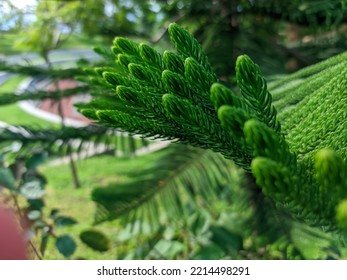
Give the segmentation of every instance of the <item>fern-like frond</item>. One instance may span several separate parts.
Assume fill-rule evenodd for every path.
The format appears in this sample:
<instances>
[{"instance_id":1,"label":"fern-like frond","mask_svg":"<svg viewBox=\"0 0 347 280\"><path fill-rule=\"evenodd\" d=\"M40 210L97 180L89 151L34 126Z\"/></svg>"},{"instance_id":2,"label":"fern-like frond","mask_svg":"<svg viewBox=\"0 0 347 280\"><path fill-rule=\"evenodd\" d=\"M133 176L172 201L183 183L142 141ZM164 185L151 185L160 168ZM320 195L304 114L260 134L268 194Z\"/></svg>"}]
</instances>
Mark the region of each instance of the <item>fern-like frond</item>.
<instances>
[{"instance_id":1,"label":"fern-like frond","mask_svg":"<svg viewBox=\"0 0 347 280\"><path fill-rule=\"evenodd\" d=\"M95 189L92 194L92 198L98 204L98 209L95 222L98 223L107 220L111 220L124 215L139 217L140 216L148 222L150 218L158 224L163 209L167 219L174 217L178 218L197 207L203 207L207 208L215 201L219 199L224 195L231 192L230 188L233 183L232 176L233 166L229 161L225 160L220 156L207 150L203 150L181 145L171 145L167 148L159 152L161 156L157 162L149 163L149 167L142 169L140 173L134 176L134 181L127 183L121 183L108 187Z\"/></svg>"},{"instance_id":2,"label":"fern-like frond","mask_svg":"<svg viewBox=\"0 0 347 280\"><path fill-rule=\"evenodd\" d=\"M265 79L262 75L260 71L259 66L254 63L248 56L244 55L239 56L236 62L236 77L239 88L243 97L243 101L247 104L247 109L255 114L260 121L266 124L277 132L280 133L280 125L276 118L277 114L276 110L272 104L272 98L271 94L267 91L267 84Z\"/></svg>"},{"instance_id":3,"label":"fern-like frond","mask_svg":"<svg viewBox=\"0 0 347 280\"><path fill-rule=\"evenodd\" d=\"M31 65L29 65L9 64L3 61L0 61L0 71L4 71L17 74L21 74L29 76L42 76L54 79L70 79L76 75L83 75L84 73L82 69L78 68L68 68L63 70L59 69L47 69L43 67Z\"/></svg>"},{"instance_id":4,"label":"fern-like frond","mask_svg":"<svg viewBox=\"0 0 347 280\"><path fill-rule=\"evenodd\" d=\"M38 147L52 154L63 155L71 152L69 147L73 147L73 151L77 153L87 150L87 151L95 149L102 146L104 151L125 151L133 153L135 152L136 147L145 146L149 143L143 139L136 139L127 134L120 133L119 130L101 126L90 125L90 126L76 128L74 127L64 127L60 129L37 129L21 126L8 126L0 128L0 150L4 153L12 153L23 156L31 154L33 148L37 149ZM18 143L20 146L20 150L11 148L13 143Z\"/></svg>"},{"instance_id":5,"label":"fern-like frond","mask_svg":"<svg viewBox=\"0 0 347 280\"><path fill-rule=\"evenodd\" d=\"M108 125L114 126L133 133L137 133L147 137L177 140L183 143L187 143L202 148L207 148L221 153L247 169L250 164L249 153L237 145L226 129L221 124L216 112L217 108L210 99L210 87L217 81L199 44L187 31L173 23L169 29L170 38L177 48L178 54L166 52L162 55L147 45L136 43L125 38L116 38L112 49L117 59L117 67L96 68L93 78L98 80L95 84L93 79L90 84L109 91L103 95L97 94L98 98L86 105L79 105L80 112L88 117ZM236 96L232 97L236 103L241 103Z\"/></svg>"},{"instance_id":6,"label":"fern-like frond","mask_svg":"<svg viewBox=\"0 0 347 280\"><path fill-rule=\"evenodd\" d=\"M54 100L58 100L64 97L69 97L80 94L86 94L89 90L89 86L80 86L74 88L56 91L44 91L40 90L34 91L29 91L21 92L20 94L6 93L2 93L0 96L0 106L3 105L7 105L26 100L42 100L48 98Z\"/></svg>"},{"instance_id":7,"label":"fern-like frond","mask_svg":"<svg viewBox=\"0 0 347 280\"><path fill-rule=\"evenodd\" d=\"M185 59L191 57L201 64L204 68L206 72L210 75L212 79L216 80L216 76L210 65L207 57L204 53L198 41L187 31L183 29L177 24L173 23L174 24L170 24L168 31L171 39L180 55Z\"/></svg>"},{"instance_id":8,"label":"fern-like frond","mask_svg":"<svg viewBox=\"0 0 347 280\"><path fill-rule=\"evenodd\" d=\"M208 61L197 41L184 29L172 23L169 28L170 39L174 43L177 53L167 51L161 54L145 44L139 44L125 38L116 38L112 50L115 55L116 65L111 67L97 68L91 76L90 84L99 89L93 101L79 107L80 111L87 116L102 123L148 137L169 139L218 152L250 172L265 196L271 199L280 209L309 224L323 226L327 229L335 229L342 216L342 209L337 219L336 206L341 204L345 194L341 191L337 191L339 198L333 195L330 197L326 190L328 184L337 185L339 190L341 183L329 179L328 172L337 180L345 176L341 169L345 168L345 161L347 156L346 129L347 112L346 107L347 70L346 53L337 56L315 66L310 67L271 83L269 87L258 66L247 55L239 56L236 65L236 79L241 95L233 91L218 82ZM152 195L135 197L132 205L128 200L129 207L144 200ZM319 158L324 158L331 163L327 169ZM333 150L333 154L318 151L325 148ZM131 186L135 193L139 193L139 188ZM271 102L274 95L275 103Z\"/></svg>"}]
</instances>

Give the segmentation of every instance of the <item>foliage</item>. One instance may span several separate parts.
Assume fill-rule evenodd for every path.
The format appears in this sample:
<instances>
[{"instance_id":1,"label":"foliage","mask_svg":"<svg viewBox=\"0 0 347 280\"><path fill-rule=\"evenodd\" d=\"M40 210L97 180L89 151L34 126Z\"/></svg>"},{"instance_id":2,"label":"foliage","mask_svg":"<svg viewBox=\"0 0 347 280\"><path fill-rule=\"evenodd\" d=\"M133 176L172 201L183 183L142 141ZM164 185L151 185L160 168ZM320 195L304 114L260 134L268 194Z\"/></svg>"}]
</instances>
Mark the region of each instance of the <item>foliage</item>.
<instances>
[{"instance_id":1,"label":"foliage","mask_svg":"<svg viewBox=\"0 0 347 280\"><path fill-rule=\"evenodd\" d=\"M54 129L53 126L46 128L34 127L31 122L29 126L19 126L4 125L0 130L0 138L1 153L6 155L6 161L17 162L18 157L30 161L32 153L38 150L51 156L69 155L71 164L73 166L72 153L90 149L91 146L98 147L102 146L104 151L115 151L115 144L123 149L122 154L132 152L140 145L146 145L146 142L133 139L126 141L129 136L121 135L116 131L94 126L93 125L80 128L67 127L63 124L60 130ZM18 74L29 75L35 79L50 79L54 84L58 79L71 78L82 73L78 68L58 69L52 64L49 55L50 51L60 47L69 35L60 31L62 24L69 28L72 33L74 21L73 15L70 11L71 5L77 6L75 2L70 5L63 5L57 1L51 2L41 1L37 8L37 21L22 32L18 37L23 48L37 51L44 58L46 65L42 66L26 65L19 64L11 65L4 61L0 62L2 70ZM74 220L61 216L55 217L55 209L46 219L40 212L43 204L40 209L34 209L30 216L35 222L34 233L30 238L42 237L40 248L42 256L46 248L49 238L54 237L56 247L63 256L70 257L76 249L75 241L68 235L55 236L52 224L58 227L72 225ZM12 90L1 94L0 105L6 105L25 100L44 100L48 98L60 102L62 98L88 92L89 87L80 86L73 89L63 90L58 87L56 91L50 92L33 88L24 92L16 93ZM20 186L20 194L30 200L38 201L45 192L43 184L29 181ZM25 122L22 111L18 117L23 125ZM72 168L75 182L78 182L76 169ZM36 219L39 225L36 229Z\"/></svg>"},{"instance_id":2,"label":"foliage","mask_svg":"<svg viewBox=\"0 0 347 280\"><path fill-rule=\"evenodd\" d=\"M346 39L345 25L347 17L346 5L343 0L323 1L300 0L296 1L282 0L251 1L243 0L236 1L232 0L215 1L181 0L173 1L157 0L167 17L166 21L174 21L185 27L199 39L217 74L225 79L227 75L234 74L234 65L237 57L245 52L262 66L263 72L268 75L282 73L286 71L294 71L300 68L317 62L344 51Z\"/></svg>"},{"instance_id":3,"label":"foliage","mask_svg":"<svg viewBox=\"0 0 347 280\"><path fill-rule=\"evenodd\" d=\"M80 235L81 240L90 247L97 251L102 252L106 251L110 249L110 242L108 238L105 235L98 231L92 230L85 230L87 231L83 231Z\"/></svg>"},{"instance_id":4,"label":"foliage","mask_svg":"<svg viewBox=\"0 0 347 280\"><path fill-rule=\"evenodd\" d=\"M134 180L97 188L91 193L98 206L96 223L121 217L128 223L123 236L115 241L120 258L319 258L341 258L341 229L346 228L346 163L345 118L346 54L342 54L322 63L268 83L262 73L282 73L284 61L297 61L288 70L322 60L345 49L346 6L343 1L160 1L87 1L39 1L36 11L38 20L19 36L24 46L39 51L49 65L48 70L43 67L0 64L1 70L56 79L79 76L80 80L89 84L72 90L54 92L54 99L89 91L96 97L89 105L79 105L85 114L107 125L75 129L63 126L61 130L35 128L31 126L7 127L0 131L1 149L14 141L21 144L19 153L27 158L38 145L55 156L82 150L87 146L100 144L112 149L126 145L133 151L139 141L119 136L117 129L155 139L166 139L193 146L172 145L163 150L158 162L146 164L142 173L133 172ZM134 41L117 37L111 50L96 49L106 60L100 68L86 70L91 80L79 69L55 69L47 54L53 49L61 46L74 30L82 30L91 35L101 34L108 38L119 34L137 37ZM139 37L145 37L155 43L165 41L167 28L161 26L172 20L180 22L202 42L202 48L194 37L177 25L170 25L168 33L176 49L160 53L146 44L137 43ZM111 249L110 241L99 231L92 229L79 235L85 244L99 251ZM18 95L9 92L0 96L0 104L9 104L22 100L52 98L52 93L34 90ZM65 256L70 256L76 248L70 237L63 234L55 240L57 248ZM42 189L32 183L23 185L22 195L37 196L42 194ZM50 215L47 219L57 227L74 222L62 215L56 219ZM228 158L247 171L240 190L239 173ZM133 241L141 233L142 246ZM227 81L235 86L232 90L220 81ZM262 72L250 57L262 66ZM248 202L243 205L237 203L239 199ZM202 49L208 54L211 65Z\"/></svg>"},{"instance_id":5,"label":"foliage","mask_svg":"<svg viewBox=\"0 0 347 280\"><path fill-rule=\"evenodd\" d=\"M127 155L131 154L139 147L144 147L148 145L147 141L137 139L121 134L116 130L98 126L91 125L83 127L65 127L61 129L47 128L32 128L29 126L8 126L0 129L0 147L4 154L11 158L19 156L26 157L36 150L44 151L48 153L52 156L56 156L65 155L70 153L68 146L72 144L74 153L80 153L86 150L94 148L103 147L103 151L112 151ZM17 143L18 147L13 147L13 143Z\"/></svg>"},{"instance_id":6,"label":"foliage","mask_svg":"<svg viewBox=\"0 0 347 280\"><path fill-rule=\"evenodd\" d=\"M82 2L74 1L50 1L40 0L35 12L39 18L49 22L39 28L41 20L28 28L27 33L33 33L34 37L38 30L53 24L54 28L55 38L64 39L57 41L64 42L65 33L79 30L93 37L102 35L108 43L116 36L130 36L138 38L143 38L154 43L165 43L168 23L174 21L186 27L198 38L209 57L217 74L225 79L234 71L233 66L238 56L243 53L247 53L261 65L264 73L276 74L294 70L317 62L339 53L345 49L346 34L345 29L347 11L344 0L317 1L305 0L291 1L287 0L281 1L274 0L266 1L226 0L220 1L202 0L174 0L170 1L164 0L139 1L105 0L98 1L86 0ZM46 36L53 32L48 32Z\"/></svg>"},{"instance_id":7,"label":"foliage","mask_svg":"<svg viewBox=\"0 0 347 280\"><path fill-rule=\"evenodd\" d=\"M269 86L276 98L274 104L266 82L257 65L246 55L240 56L236 63L236 79L240 92L235 92L219 83L197 41L185 30L176 24L171 24L169 28L170 37L177 50L177 54L167 51L161 54L145 44L139 44L124 38L116 38L112 47L117 63L115 67L96 68L95 73L90 80L91 84L102 89L88 105L79 104L79 109L83 114L104 124L149 137L173 140L221 153L224 157L229 158L252 174L253 178L265 197L269 198L276 206L279 215L286 215L312 226L318 226L325 230L339 232L338 225L343 225L343 201L346 197L346 147L345 142L346 128L345 124L346 116L346 52L340 55L275 82ZM96 192L93 197L100 205L111 205L115 198L107 202ZM138 192L135 184L127 187L129 194L129 203L137 203L137 198L130 196L132 191ZM278 115L274 105L282 102L281 111ZM307 90L310 83L321 83L320 87L314 87ZM153 191L149 187L143 190L143 195L149 194ZM114 209L109 208L110 218L114 217ZM105 198L111 198L110 193L105 189ZM114 190L123 194L122 187ZM335 209L340 204L337 214ZM285 94L289 90L291 95Z\"/></svg>"},{"instance_id":8,"label":"foliage","mask_svg":"<svg viewBox=\"0 0 347 280\"><path fill-rule=\"evenodd\" d=\"M38 1L35 12L35 21L22 29L18 37L17 48L27 50L36 51L44 58L46 63L50 66L50 61L48 56L49 52L60 47L69 37L72 33L75 27L74 11L76 10L76 3L72 2L60 3L60 1Z\"/></svg>"},{"instance_id":9,"label":"foliage","mask_svg":"<svg viewBox=\"0 0 347 280\"><path fill-rule=\"evenodd\" d=\"M169 147L164 150L161 158L138 173L131 174L137 179L134 181L112 185L106 188L97 188L92 193L92 199L98 203L98 209L95 222L99 223L106 220L112 220L130 213L130 215L125 221L134 223L142 220L151 223L153 229L157 228L163 219L167 220L173 217L179 218L185 216L186 212L201 207L209 209L209 205L214 201L228 196L231 191L228 185L232 180L230 173L232 165L218 156L210 152L179 145L175 145ZM163 209L167 216L163 217ZM138 209L138 216L134 212Z\"/></svg>"},{"instance_id":10,"label":"foliage","mask_svg":"<svg viewBox=\"0 0 347 280\"><path fill-rule=\"evenodd\" d=\"M19 30L22 26L24 19L24 14L22 10L17 8L11 1L7 0L4 0L0 2L0 32L4 31L8 31L10 29L15 30Z\"/></svg>"},{"instance_id":11,"label":"foliage","mask_svg":"<svg viewBox=\"0 0 347 280\"><path fill-rule=\"evenodd\" d=\"M19 159L8 167L0 166L0 186L6 188L9 192L9 200L13 201L14 207L18 214L25 231L31 238L39 239L39 252L30 240L33 251L34 258L43 258L49 240L53 238L56 242L56 247L61 254L65 257L70 257L74 252L76 248L75 241L68 235L56 235L55 229L59 227L71 226L77 223L73 218L59 214L59 209L49 209L45 204L44 197L46 193L46 179L37 169L39 165L43 162L45 155L41 153L37 153L30 157L27 160ZM25 203L19 204L19 200L25 200ZM49 210L49 215L46 214Z\"/></svg>"}]
</instances>

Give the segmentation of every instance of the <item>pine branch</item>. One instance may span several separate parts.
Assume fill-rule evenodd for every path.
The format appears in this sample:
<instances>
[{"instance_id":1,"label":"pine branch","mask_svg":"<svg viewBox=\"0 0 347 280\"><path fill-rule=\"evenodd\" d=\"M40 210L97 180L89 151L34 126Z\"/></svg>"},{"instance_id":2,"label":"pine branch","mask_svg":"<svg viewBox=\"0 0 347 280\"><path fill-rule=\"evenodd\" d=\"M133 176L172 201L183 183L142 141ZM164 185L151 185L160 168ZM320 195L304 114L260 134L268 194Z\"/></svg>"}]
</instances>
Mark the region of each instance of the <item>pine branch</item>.
<instances>
[{"instance_id":1,"label":"pine branch","mask_svg":"<svg viewBox=\"0 0 347 280\"><path fill-rule=\"evenodd\" d=\"M346 96L347 74L346 53L337 56L326 61L300 71L271 84L269 88L275 92L276 104L283 110L277 116L277 109L272 103L272 96L258 66L246 55L239 57L236 64L236 77L241 96L217 82L216 76L196 40L186 30L173 23L169 28L169 35L179 54L167 51L162 55L147 45L139 44L125 38L116 38L112 50L117 58L115 67L97 68L93 74L90 70L90 84L99 90L93 101L86 105L80 105L79 110L92 119L147 137L170 139L220 153L253 174L255 180L265 196L269 197L281 210L311 225L319 225L331 230L337 228L336 205L342 205L340 209L345 209L343 202L346 197L338 182L346 163ZM320 162L314 163L316 153L319 158L327 156L331 169L327 169ZM331 196L325 192L327 184L338 185ZM317 153L321 149L326 147L333 148L336 157L328 153ZM340 210L338 216L339 224L344 224L341 217L345 217ZM328 177L326 169L330 172L335 179Z\"/></svg>"},{"instance_id":2,"label":"pine branch","mask_svg":"<svg viewBox=\"0 0 347 280\"><path fill-rule=\"evenodd\" d=\"M277 113L276 110L272 104L272 96L268 91L266 82L259 69L259 66L253 63L253 62L248 56L244 55L239 57L236 62L236 77L238 85L241 91L242 96L247 108L250 112L254 113L259 120L275 130L278 133L280 133L280 125L276 118Z\"/></svg>"},{"instance_id":3,"label":"pine branch","mask_svg":"<svg viewBox=\"0 0 347 280\"><path fill-rule=\"evenodd\" d=\"M69 97L80 94L84 94L88 92L89 88L89 86L79 86L79 87L68 89L56 91L45 91L41 90L33 91L26 91L19 93L21 94L6 93L2 93L0 96L0 105L6 105L15 103L20 101L29 100L43 100L47 98L54 100L59 100L64 97Z\"/></svg>"},{"instance_id":4,"label":"pine branch","mask_svg":"<svg viewBox=\"0 0 347 280\"><path fill-rule=\"evenodd\" d=\"M72 145L75 149L76 152L81 152L85 148L97 147L99 145L107 146L109 150L127 150L134 145L133 142L137 140L127 134L121 134L119 130L101 126L91 125L79 128L71 127L64 127L61 129L36 129L22 126L18 127L10 126L0 128L0 151L8 151L8 146L12 144L13 142L20 143L21 149L15 153L23 155L32 153L32 147L39 147L52 154L68 154L69 152L67 147ZM124 137L127 141L122 141ZM146 145L146 141L142 144Z\"/></svg>"},{"instance_id":5,"label":"pine branch","mask_svg":"<svg viewBox=\"0 0 347 280\"><path fill-rule=\"evenodd\" d=\"M132 219L136 221L136 216L141 216L143 221L150 217L154 223L158 223L162 212L158 210L164 208L166 217L181 217L192 207L197 207L203 203L210 206L213 201L220 198L221 193L230 191L228 185L232 183L230 173L232 166L230 163L219 156L206 150L202 150L180 145L174 145L160 152L163 154L158 162L154 163L137 175L134 182L126 183L104 188L98 188L94 190L92 195L93 199L97 204L99 209L97 213L95 222L99 223L106 220L112 220L121 216L136 214ZM149 212L152 207L154 207L154 216ZM209 169L214 165L213 172Z\"/></svg>"},{"instance_id":6,"label":"pine branch","mask_svg":"<svg viewBox=\"0 0 347 280\"><path fill-rule=\"evenodd\" d=\"M84 74L83 70L79 68L70 68L62 70L60 69L48 69L44 67L29 65L11 65L3 61L0 61L0 71L4 71L17 74L21 74L29 76L42 76L54 79L70 79L75 76Z\"/></svg>"}]
</instances>

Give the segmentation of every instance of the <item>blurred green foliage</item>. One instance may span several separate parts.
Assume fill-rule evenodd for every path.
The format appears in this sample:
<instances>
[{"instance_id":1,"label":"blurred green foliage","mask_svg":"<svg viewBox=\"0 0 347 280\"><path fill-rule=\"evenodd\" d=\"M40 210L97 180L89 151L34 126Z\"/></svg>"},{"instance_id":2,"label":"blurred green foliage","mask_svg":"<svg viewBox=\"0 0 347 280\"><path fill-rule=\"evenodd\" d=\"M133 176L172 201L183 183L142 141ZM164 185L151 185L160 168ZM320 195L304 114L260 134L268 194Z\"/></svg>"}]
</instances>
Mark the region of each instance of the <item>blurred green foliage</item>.
<instances>
[{"instance_id":1,"label":"blurred green foliage","mask_svg":"<svg viewBox=\"0 0 347 280\"><path fill-rule=\"evenodd\" d=\"M346 253L339 236L323 233L319 230L294 222L289 224L288 220L279 215L274 205L255 191L248 192L240 188L241 183L253 187L254 182L248 182L235 167L208 152L176 146L164 150L150 158L131 160L132 165L120 168L125 174L130 169L133 180L129 182L122 182L123 174L113 175L107 162L96 162L84 168L89 172L82 172L86 182L93 181L93 199L106 201L103 209L99 204L97 215L101 222L110 211L131 213L124 220L124 229L117 223L107 225L108 235L99 230L78 228L83 245L79 241L77 250L86 245L98 251L115 250L108 256L123 259L178 259L182 258L199 259L239 258L246 259L313 259L344 258ZM16 37L19 46L24 50L37 52L49 63L48 55L52 50L60 48L67 42L72 34L101 38L108 45L115 36L129 36L137 42L145 40L160 50L169 49L163 58L181 64L168 44L168 23L176 22L185 27L195 36L209 58L213 70L208 73L216 73L219 80L235 86L236 80L234 66L238 56L247 53L259 65L264 75L277 80L277 76L315 63L346 50L347 6L344 0L161 0L112 0L56 1L38 0L38 4L30 12L35 15L35 21L27 23L23 20L25 11L16 9L8 0L0 2L0 8L9 7L0 19L1 28L8 21L14 20L13 30L6 30L7 35ZM274 97L275 107L287 110L282 116L289 117L294 105L302 99L305 91L312 92L325 81L306 82L305 71L283 80L280 86L272 85L278 91ZM60 134L47 130L33 129L27 127L16 138L33 146L43 143L66 143L80 137L83 141L99 141L98 133L106 143L109 132L90 129L72 132L70 128ZM176 69L163 73L163 81L172 93L189 94L189 89L180 87L182 80L174 72L182 70L174 63L168 64ZM57 250L66 257L71 257L76 248L76 243L59 228L59 237L54 237ZM226 117L231 112L228 106L220 109L220 117L224 125L231 127L231 134L239 136L243 133L239 126L249 117L239 112L239 118L234 122ZM59 188L66 183L66 171L59 173L59 168L47 168L51 175L49 184ZM74 219L64 216L55 217L54 210L47 219L54 221L54 227L68 226L74 223ZM346 224L346 202L342 201L337 208L337 222L342 229ZM153 57L149 64L160 62L160 57L147 45L141 44L142 57ZM328 183L329 165L322 160L316 162L322 172L315 179ZM16 68L19 73L50 75L44 68L30 66L26 68ZM22 113L6 108L6 121L14 111L23 124L30 122ZM81 75L81 71L74 69L64 71L55 69L55 74L74 76ZM40 242L41 251L46 250L48 233L43 226ZM172 218L166 210L177 204L182 218ZM133 65L130 71L137 77L146 74L142 66ZM22 195L39 195L32 186L23 185ZM254 165L261 185L262 166L260 158ZM126 88L120 88L116 93L125 100L131 95ZM106 171L110 179L97 177L95 166ZM152 199L159 190L162 194L154 203L155 207L142 202ZM104 76L109 84L120 78L110 74ZM214 107L219 107L227 100L214 98ZM78 195L69 193L72 204L79 203ZM197 76L198 71L191 71L191 77L205 81L204 76ZM119 61L125 65L133 58L123 56ZM110 53L99 48L98 52L105 57L111 58ZM335 157L325 150L318 158ZM229 91L225 88L214 87L218 94ZM113 58L106 61L107 67L115 67ZM30 218L38 221L37 212L30 212ZM151 192L143 197L142 187L147 187ZM296 90L294 96L286 94L293 86ZM232 177L223 176L227 169L232 171ZM190 59L191 69L197 69L194 61ZM170 104L172 96L167 96L167 108ZM0 182L6 186L12 182L4 180ZM206 203L212 192L214 199ZM124 193L133 199L124 200ZM166 207L156 207L164 201ZM104 102L102 106L110 106L110 102ZM204 100L193 100L197 105ZM87 138L84 133L95 133ZM20 97L12 97L13 103ZM244 90L253 91L245 85ZM1 43L6 49L11 46ZM175 113L178 108L174 107L171 111ZM6 37L0 32L0 39ZM110 180L111 184L101 183ZM141 101L134 98L133 103ZM288 90L284 85L288 81ZM118 47L123 44L118 40ZM135 191L128 190L135 186ZM12 133L9 138L17 136Z\"/></svg>"}]
</instances>

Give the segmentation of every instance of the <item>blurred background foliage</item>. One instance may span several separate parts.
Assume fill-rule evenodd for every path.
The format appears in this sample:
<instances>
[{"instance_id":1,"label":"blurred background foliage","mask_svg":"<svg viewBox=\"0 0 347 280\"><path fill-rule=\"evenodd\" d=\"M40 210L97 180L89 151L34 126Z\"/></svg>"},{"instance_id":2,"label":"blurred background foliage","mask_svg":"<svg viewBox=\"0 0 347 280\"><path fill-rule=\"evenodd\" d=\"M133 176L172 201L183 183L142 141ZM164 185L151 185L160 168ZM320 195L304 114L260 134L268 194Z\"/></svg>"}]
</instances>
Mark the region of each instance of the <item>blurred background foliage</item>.
<instances>
[{"instance_id":1,"label":"blurred background foliage","mask_svg":"<svg viewBox=\"0 0 347 280\"><path fill-rule=\"evenodd\" d=\"M166 29L170 22L176 22L185 27L201 42L217 72L221 77L232 73L235 59L240 54L247 53L252 56L267 74L276 74L295 70L327 58L344 50L346 39L346 2L342 0L298 0L294 1L228 0L158 0L136 1L128 0L72 1L38 1L28 11L32 16L25 15L25 11L18 9L8 0L3 0L1 6L10 6L5 9L0 24L1 28L21 31L34 40L38 35L42 44L46 40L45 36L55 37L56 41L71 33L82 33L90 37L103 37L106 41L110 41L116 36L131 36L155 43L163 43L167 40Z\"/></svg>"},{"instance_id":2,"label":"blurred background foliage","mask_svg":"<svg viewBox=\"0 0 347 280\"><path fill-rule=\"evenodd\" d=\"M29 76L57 80L68 77L75 78L81 75L81 68L87 65L111 63L85 59L69 67L53 64L51 53L58 49L90 49L96 45L104 59L115 36L127 36L137 41L148 42L159 50L171 49L167 33L168 24L175 21L189 30L201 44L220 80L233 85L235 59L245 52L258 64L269 80L318 62L346 50L347 46L347 4L345 0L136 0L50 0L22 1L0 0L0 60L0 70L20 75L0 83L1 121L16 125L16 129L0 130L0 146L6 157L2 164L3 171L1 185L6 188L8 177L17 180L17 187L11 183L10 194L2 192L5 201L17 196L26 213L31 213L31 232L35 232L34 245L41 248L31 257L60 258L59 252L66 257L98 259L102 258L135 259L178 259L257 258L293 259L300 258L313 259L340 258L346 255L345 249L338 248L338 237L324 234L317 230L295 223L289 225L278 216L271 206L263 214L253 203L264 203L260 198L250 198L253 194L239 187L248 180L232 163L210 153L175 144L147 155L134 157L134 152L148 145L147 141L119 135L115 131L100 127L89 126L76 129L63 125L57 127L26 115L13 105L20 98L15 94L18 82ZM90 143L106 145L102 153L76 162L82 188L74 191L67 165L43 165L39 174L35 168L43 163L42 154L53 159L82 150ZM46 187L46 208L39 207L39 216L33 219L32 205L12 189L27 187L28 179L13 166L21 162L29 170L34 166L36 176L43 180L40 188ZM47 67L31 60L27 63L11 63L12 55L37 52ZM47 92L35 92L34 88L24 99L47 99ZM21 148L14 153L8 151L8 144L21 143ZM81 90L66 92L58 88L61 97L80 93ZM110 210L101 207L103 200L107 200ZM64 227L59 222L56 217L64 217ZM69 223L69 215L74 218L73 227ZM92 200L99 201L97 210ZM57 241L49 244L47 237ZM113 210L114 216L104 215ZM93 91L84 87L83 93ZM42 152L38 163L36 154ZM11 164L12 175L7 174Z\"/></svg>"}]
</instances>

